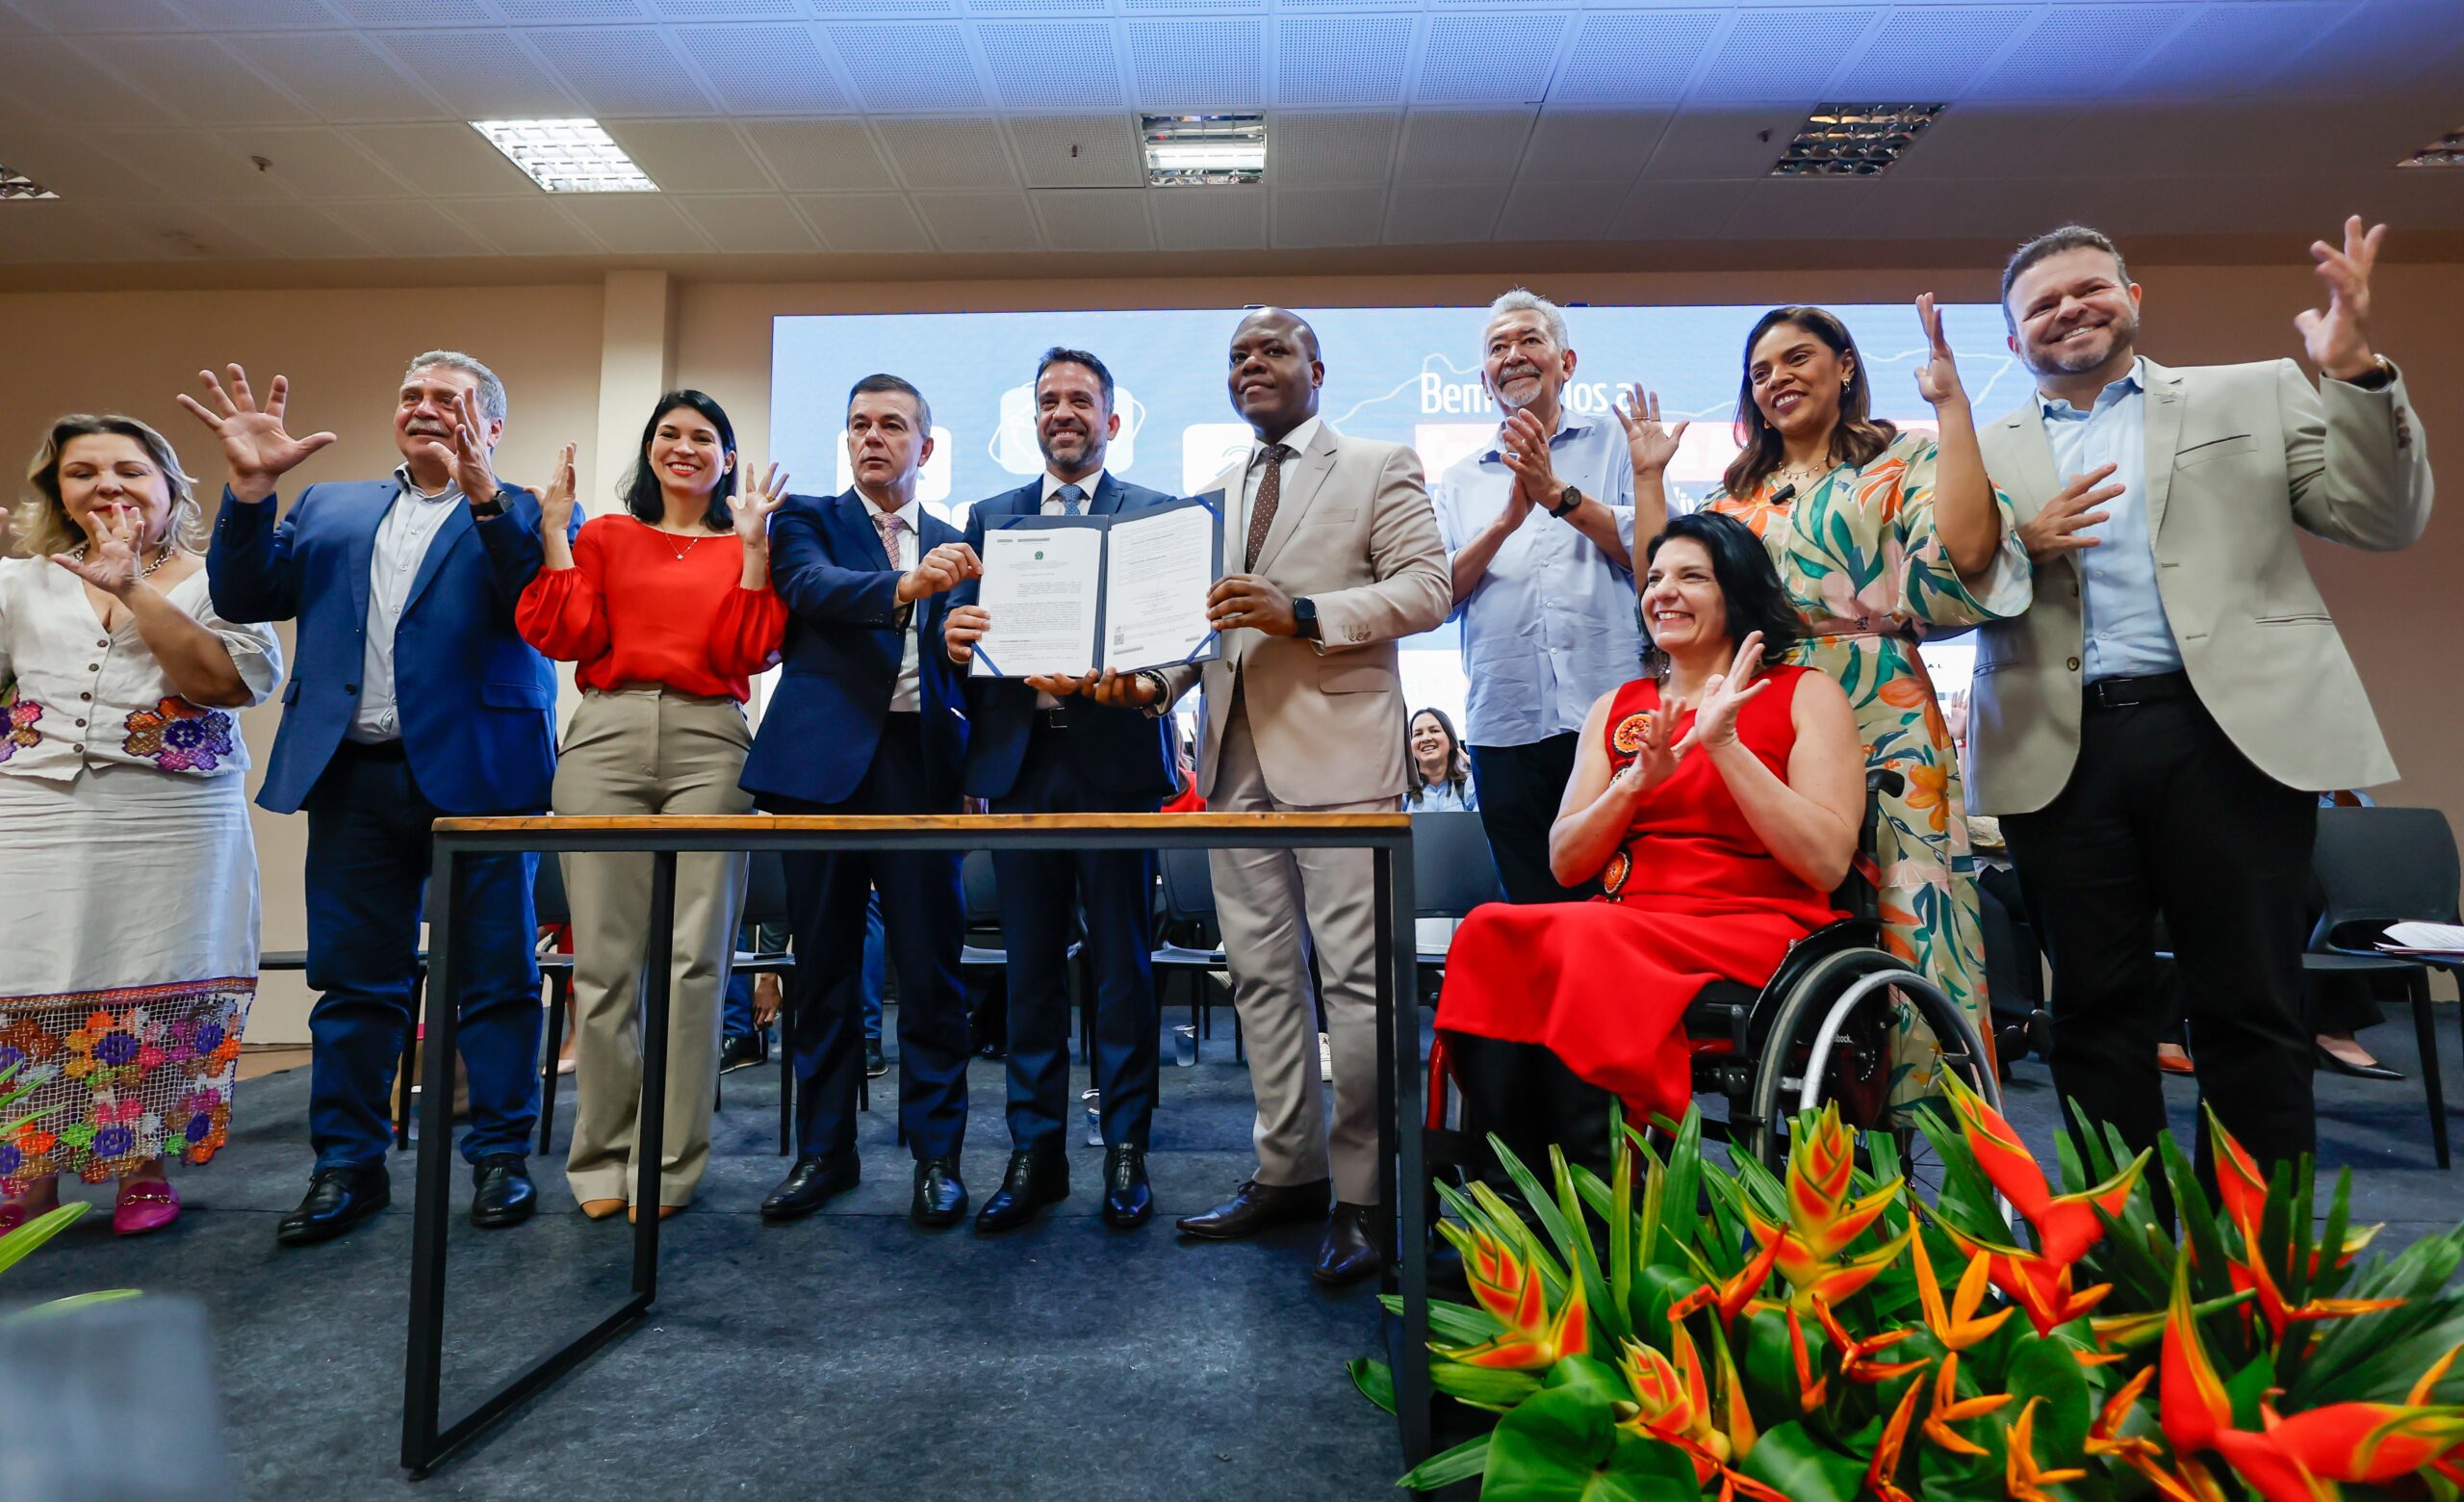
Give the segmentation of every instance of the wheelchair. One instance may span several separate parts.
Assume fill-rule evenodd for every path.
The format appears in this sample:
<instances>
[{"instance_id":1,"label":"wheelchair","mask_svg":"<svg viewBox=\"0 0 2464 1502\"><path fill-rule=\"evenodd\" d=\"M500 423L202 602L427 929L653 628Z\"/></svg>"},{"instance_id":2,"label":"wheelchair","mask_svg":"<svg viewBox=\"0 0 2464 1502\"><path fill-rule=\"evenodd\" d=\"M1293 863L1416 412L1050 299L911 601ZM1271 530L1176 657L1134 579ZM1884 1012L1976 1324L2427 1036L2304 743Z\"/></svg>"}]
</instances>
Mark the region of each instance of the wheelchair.
<instances>
[{"instance_id":1,"label":"wheelchair","mask_svg":"<svg viewBox=\"0 0 2464 1502\"><path fill-rule=\"evenodd\" d=\"M1722 980L1706 985L1682 1018L1697 1101L1705 1106L1704 1134L1780 1172L1788 1149L1788 1132L1797 1113L1836 1101L1843 1123L1856 1130L1889 1130L1912 1172L1931 1152L1906 1112L1891 1108L1893 1044L1900 1021L1912 1012L1929 1025L1939 1048L1938 1068L1953 1069L1998 1111L2002 1101L1992 1054L1963 1010L1905 960L1885 948L1879 911L1878 815L1869 795L1901 791L1901 774L1884 767L1867 773L1868 808L1851 872L1833 902L1845 916L1796 941L1768 982L1758 988ZM1483 1128L1469 1121L1440 1049L1432 1055L1424 1142L1431 1168L1467 1168L1479 1161ZM1715 1118L1704 1097L1723 1099L1726 1115Z\"/></svg>"}]
</instances>

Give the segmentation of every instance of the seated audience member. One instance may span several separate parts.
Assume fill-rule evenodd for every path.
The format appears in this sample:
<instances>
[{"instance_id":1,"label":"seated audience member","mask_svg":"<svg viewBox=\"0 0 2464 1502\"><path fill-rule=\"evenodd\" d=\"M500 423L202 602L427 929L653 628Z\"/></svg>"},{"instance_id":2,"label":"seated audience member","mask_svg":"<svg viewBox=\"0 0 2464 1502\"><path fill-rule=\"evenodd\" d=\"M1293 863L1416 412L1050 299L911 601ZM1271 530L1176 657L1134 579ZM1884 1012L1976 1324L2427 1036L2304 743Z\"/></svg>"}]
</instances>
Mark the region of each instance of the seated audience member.
<instances>
[{"instance_id":1,"label":"seated audience member","mask_svg":"<svg viewBox=\"0 0 2464 1502\"><path fill-rule=\"evenodd\" d=\"M164 1173L167 1156L201 1165L225 1144L237 1057L259 965L259 872L244 799L248 756L234 712L266 701L282 674L277 640L268 628L228 623L215 611L203 572L204 517L170 445L157 430L129 417L79 415L55 421L36 454L11 532L21 557L0 559L0 1090L32 1088L1 1115L13 1127L0 1152L0 1236L58 1204L57 1176L119 1180L113 1229L124 1236L159 1230L178 1217L181 1201Z\"/></svg>"},{"instance_id":2,"label":"seated audience member","mask_svg":"<svg viewBox=\"0 0 2464 1502\"><path fill-rule=\"evenodd\" d=\"M1797 638L1795 618L1762 545L1742 522L1701 512L1673 519L1650 544L1640 595L1656 675L1628 683L1594 704L1550 842L1553 870L1568 886L1598 877L1604 894L1581 904L1480 906L1465 920L1452 948L1436 1022L1473 1120L1531 1164L1559 1143L1571 1159L1605 1167L1609 1098L1623 1099L1630 1122L1681 1113L1690 1099L1690 1064L1681 1018L1702 987L1715 978L1760 986L1795 942L1835 918L1830 896L1853 862L1863 810L1863 757L1849 701L1822 673L1762 660Z\"/></svg>"},{"instance_id":3,"label":"seated audience member","mask_svg":"<svg viewBox=\"0 0 2464 1502\"><path fill-rule=\"evenodd\" d=\"M1426 708L1415 713L1407 728L1406 752L1409 785L1401 799L1401 809L1407 813L1476 812L1479 806L1467 755L1450 720L1440 709Z\"/></svg>"},{"instance_id":4,"label":"seated audience member","mask_svg":"<svg viewBox=\"0 0 2464 1502\"><path fill-rule=\"evenodd\" d=\"M786 494L776 465L759 483L740 462L730 419L710 396L679 389L656 401L619 496L625 510L589 519L569 543L566 530L576 508L575 446L568 444L539 510L544 565L521 594L515 616L523 638L548 658L577 662L582 697L566 731L552 790L552 811L564 816L742 815L753 805L738 784L751 736L744 712L752 677L778 661L786 610L769 585L768 519ZM653 863L649 853L567 853L560 857L576 937L575 1008L576 1116L566 1175L584 1216L602 1220L629 1207L640 1183L634 1157L643 1073L641 1047ZM719 1015L749 875L744 852L686 852L677 857L668 1049L657 1213L668 1215L689 1204L708 1161L720 1031Z\"/></svg>"}]
</instances>

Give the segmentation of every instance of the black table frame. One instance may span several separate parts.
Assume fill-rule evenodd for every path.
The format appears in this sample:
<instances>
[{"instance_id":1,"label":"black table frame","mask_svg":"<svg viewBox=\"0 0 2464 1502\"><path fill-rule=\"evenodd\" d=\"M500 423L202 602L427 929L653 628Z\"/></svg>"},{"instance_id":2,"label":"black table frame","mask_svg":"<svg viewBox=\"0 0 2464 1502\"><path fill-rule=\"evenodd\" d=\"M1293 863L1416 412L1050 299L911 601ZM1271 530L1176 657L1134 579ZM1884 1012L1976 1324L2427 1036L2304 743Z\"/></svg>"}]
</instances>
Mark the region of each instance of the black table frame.
<instances>
[{"instance_id":1,"label":"black table frame","mask_svg":"<svg viewBox=\"0 0 2464 1502\"><path fill-rule=\"evenodd\" d=\"M1380 1208L1375 1232L1391 1252L1383 1289L1401 1294L1404 1310L1395 1359L1397 1407L1405 1464L1416 1465L1432 1452L1427 1285L1428 1201L1421 1127L1423 1075L1416 985L1415 906L1409 816L1187 814L1155 816L666 816L623 819L531 817L444 819L435 825L429 904L431 973L423 1076L433 1082L453 1078L461 973L467 966L457 879L465 858L509 852L652 853L654 859L645 989L644 1075L635 1156L640 1167L635 1204L656 1205L666 1087L677 855L680 852L1102 848L1367 848L1373 856L1379 1055ZM659 1216L645 1214L634 1223L630 1295L584 1332L535 1361L449 1424L440 1418L453 1148L450 1089L422 1092L401 1456L414 1480L422 1479L650 1313L657 1293Z\"/></svg>"}]
</instances>

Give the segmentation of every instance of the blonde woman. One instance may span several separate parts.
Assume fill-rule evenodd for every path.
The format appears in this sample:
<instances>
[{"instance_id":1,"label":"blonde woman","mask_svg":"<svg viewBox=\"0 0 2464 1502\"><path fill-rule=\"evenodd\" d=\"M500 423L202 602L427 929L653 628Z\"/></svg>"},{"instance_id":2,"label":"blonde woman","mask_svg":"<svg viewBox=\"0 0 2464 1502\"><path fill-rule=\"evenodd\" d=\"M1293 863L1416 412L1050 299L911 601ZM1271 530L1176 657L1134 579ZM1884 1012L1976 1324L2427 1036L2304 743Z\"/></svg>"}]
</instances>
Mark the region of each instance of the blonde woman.
<instances>
[{"instance_id":1,"label":"blonde woman","mask_svg":"<svg viewBox=\"0 0 2464 1502\"><path fill-rule=\"evenodd\" d=\"M244 801L248 758L235 712L266 701L280 681L279 645L270 629L228 623L214 611L202 567L203 515L170 444L151 427L121 415L70 415L51 424L29 470L31 490L13 517L13 557L0 559L0 1067L34 1084L29 1120L0 1140L0 1236L57 1204L59 1175L120 1181L113 1227L123 1236L160 1230L177 1218L181 1201L164 1172L168 1157L201 1165L225 1143L237 1054L256 982L259 938L258 867Z\"/></svg>"}]
</instances>

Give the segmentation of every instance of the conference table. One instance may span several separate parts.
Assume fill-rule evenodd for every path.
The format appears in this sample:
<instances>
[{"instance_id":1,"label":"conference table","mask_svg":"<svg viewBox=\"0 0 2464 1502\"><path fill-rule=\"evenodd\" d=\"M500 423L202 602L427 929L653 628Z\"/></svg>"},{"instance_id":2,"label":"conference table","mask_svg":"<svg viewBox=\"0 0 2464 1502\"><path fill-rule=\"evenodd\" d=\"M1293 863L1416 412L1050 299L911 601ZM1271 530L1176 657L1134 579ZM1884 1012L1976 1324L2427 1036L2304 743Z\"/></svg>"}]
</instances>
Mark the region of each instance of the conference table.
<instances>
[{"instance_id":1,"label":"conference table","mask_svg":"<svg viewBox=\"0 0 2464 1502\"><path fill-rule=\"evenodd\" d=\"M466 959L457 878L464 860L492 853L649 853L654 857L646 963L636 1204L657 1204L671 1019L671 965L679 853L737 851L1297 848L1366 848L1373 857L1379 1049L1380 1242L1390 1252L1383 1291L1400 1296L1401 1317L1389 1331L1404 1463L1415 1466L1431 1453L1427 1282L1428 1199L1420 1127L1423 1069L1417 1001L1411 819L1402 813L1319 815L1192 813L1121 815L508 816L438 819L428 903L431 973L424 1039L424 1078L452 1079L460 990ZM656 1303L660 1216L641 1215L633 1225L630 1290L619 1305L448 1423L441 1413L452 1167L451 1091L422 1092L401 1460L417 1481L533 1399L590 1356L641 1323Z\"/></svg>"}]
</instances>

